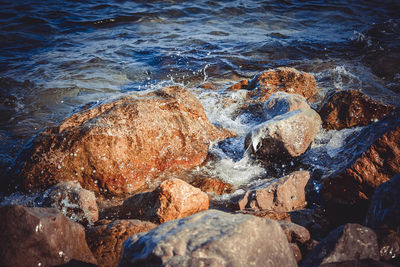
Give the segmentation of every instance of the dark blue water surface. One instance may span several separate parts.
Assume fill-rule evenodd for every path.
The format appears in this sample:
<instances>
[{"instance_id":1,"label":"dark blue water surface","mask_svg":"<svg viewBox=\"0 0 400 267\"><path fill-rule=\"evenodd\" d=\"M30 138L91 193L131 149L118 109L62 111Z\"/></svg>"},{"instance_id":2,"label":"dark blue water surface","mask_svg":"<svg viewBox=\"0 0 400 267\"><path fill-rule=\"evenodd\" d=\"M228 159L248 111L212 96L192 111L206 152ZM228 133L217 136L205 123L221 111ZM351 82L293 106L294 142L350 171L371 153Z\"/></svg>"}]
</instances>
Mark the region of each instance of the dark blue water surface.
<instances>
[{"instance_id":1,"label":"dark blue water surface","mask_svg":"<svg viewBox=\"0 0 400 267\"><path fill-rule=\"evenodd\" d=\"M238 1L20 1L0 1L0 169L7 168L24 143L35 134L66 117L80 106L92 101L99 101L135 90L149 89L172 83L179 83L193 89L205 81L213 81L222 87L242 78L250 78L256 73L269 68L281 66L291 66L315 74L322 93L334 87L345 89L359 89L376 98L399 105L400 85L400 1ZM210 119L220 116L216 113L210 112ZM202 101L208 101L204 95Z\"/></svg>"}]
</instances>

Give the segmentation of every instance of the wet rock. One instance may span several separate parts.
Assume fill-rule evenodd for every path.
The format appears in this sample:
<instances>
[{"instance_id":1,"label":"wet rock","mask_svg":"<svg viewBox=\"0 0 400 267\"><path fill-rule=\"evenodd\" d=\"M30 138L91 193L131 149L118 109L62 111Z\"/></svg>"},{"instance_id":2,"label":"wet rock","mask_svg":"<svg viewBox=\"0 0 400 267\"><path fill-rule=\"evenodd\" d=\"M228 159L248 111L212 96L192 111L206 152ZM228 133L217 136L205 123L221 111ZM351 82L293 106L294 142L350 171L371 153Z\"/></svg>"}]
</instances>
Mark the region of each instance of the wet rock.
<instances>
[{"instance_id":1,"label":"wet rock","mask_svg":"<svg viewBox=\"0 0 400 267\"><path fill-rule=\"evenodd\" d=\"M89 246L99 265L103 267L110 267L117 266L122 250L123 242L131 235L141 232L146 232L158 226L150 222L135 220L117 220L108 224L96 226L89 229L86 233L86 239Z\"/></svg>"},{"instance_id":2,"label":"wet rock","mask_svg":"<svg viewBox=\"0 0 400 267\"><path fill-rule=\"evenodd\" d=\"M206 83L202 83L200 86L200 88L202 88L206 90L215 90L219 89L215 86L216 85L210 82L204 82Z\"/></svg>"},{"instance_id":3,"label":"wet rock","mask_svg":"<svg viewBox=\"0 0 400 267\"><path fill-rule=\"evenodd\" d=\"M56 209L50 208L29 208L21 206L4 206L0 208L0 266L53 266L67 263L73 260L80 261L86 263L98 264L87 245L83 226L68 219Z\"/></svg>"},{"instance_id":4,"label":"wet rock","mask_svg":"<svg viewBox=\"0 0 400 267\"><path fill-rule=\"evenodd\" d=\"M265 162L284 163L293 161L293 158L297 157L304 153L314 139L320 128L321 122L319 115L313 109L300 109L277 116L270 120L256 126L245 138L245 149L248 149L248 152L256 158Z\"/></svg>"},{"instance_id":5,"label":"wet rock","mask_svg":"<svg viewBox=\"0 0 400 267\"><path fill-rule=\"evenodd\" d=\"M310 234L308 230L304 227L291 222L285 221L278 221L287 238L288 242L292 243L303 244L310 240Z\"/></svg>"},{"instance_id":6,"label":"wet rock","mask_svg":"<svg viewBox=\"0 0 400 267\"><path fill-rule=\"evenodd\" d=\"M196 177L190 184L195 187L200 189L204 192L212 192L218 195L226 194L227 193L231 193L233 189L231 184L226 183L218 179L214 178L200 177Z\"/></svg>"},{"instance_id":7,"label":"wet rock","mask_svg":"<svg viewBox=\"0 0 400 267\"><path fill-rule=\"evenodd\" d=\"M272 220L263 219L252 216L239 214L235 215L214 210L208 210L183 219L165 223L145 234L138 234L131 237L124 243L124 253L119 266L146 265L185 266L248 266L250 263L255 266L298 266L284 234L278 223Z\"/></svg>"},{"instance_id":8,"label":"wet rock","mask_svg":"<svg viewBox=\"0 0 400 267\"><path fill-rule=\"evenodd\" d=\"M323 128L330 130L332 129L337 130L358 126L366 126L388 114L393 111L395 107L376 101L357 90L349 90L345 91L337 90L332 90L326 94L319 109L319 113L323 122Z\"/></svg>"},{"instance_id":9,"label":"wet rock","mask_svg":"<svg viewBox=\"0 0 400 267\"><path fill-rule=\"evenodd\" d=\"M399 229L398 227L397 231L386 228L380 228L375 230L378 236L379 252L381 260L397 265L395 266L400 266L400 238Z\"/></svg>"},{"instance_id":10,"label":"wet rock","mask_svg":"<svg viewBox=\"0 0 400 267\"><path fill-rule=\"evenodd\" d=\"M307 103L304 97L296 94L292 94L284 92L276 92L270 96L264 105L264 111L267 118L270 119L276 116L284 114L291 111L297 110L302 108L306 109L310 109L310 107Z\"/></svg>"},{"instance_id":11,"label":"wet rock","mask_svg":"<svg viewBox=\"0 0 400 267\"><path fill-rule=\"evenodd\" d=\"M313 97L317 95L317 90L315 77L311 74L299 71L293 68L281 67L283 68L272 69L257 75L248 85L249 95L248 93L249 98L253 99L257 99L257 101L265 101L274 93L280 91L296 94L300 95L304 97L308 100L312 100Z\"/></svg>"},{"instance_id":12,"label":"wet rock","mask_svg":"<svg viewBox=\"0 0 400 267\"><path fill-rule=\"evenodd\" d=\"M400 193L400 174L398 174L391 179L377 187L374 192L368 211L365 222L365 225L374 229L383 227L387 227L391 229L397 229L400 225L400 201L399 197Z\"/></svg>"},{"instance_id":13,"label":"wet rock","mask_svg":"<svg viewBox=\"0 0 400 267\"><path fill-rule=\"evenodd\" d=\"M326 236L334 227L330 223L327 219L324 210L320 208L316 208L312 209L304 209L292 211L289 213L290 221L294 223L304 227L310 232L312 237L319 240Z\"/></svg>"},{"instance_id":14,"label":"wet rock","mask_svg":"<svg viewBox=\"0 0 400 267\"><path fill-rule=\"evenodd\" d=\"M123 204L123 212L130 218L149 220L154 222L161 223L172 220L183 218L203 210L207 210L209 206L209 199L207 194L183 181L179 179L171 179L164 182L152 192L137 194L125 200Z\"/></svg>"},{"instance_id":15,"label":"wet rock","mask_svg":"<svg viewBox=\"0 0 400 267\"><path fill-rule=\"evenodd\" d=\"M244 196L237 202L240 209L267 210L271 210L279 212L286 212L305 207L306 203L305 194L305 187L310 177L309 171L297 171L276 180L266 182L266 183L252 190L246 192Z\"/></svg>"},{"instance_id":16,"label":"wet rock","mask_svg":"<svg viewBox=\"0 0 400 267\"><path fill-rule=\"evenodd\" d=\"M247 89L247 88L249 84L248 80L242 80L237 83L231 86L226 89L228 91L236 91L243 90Z\"/></svg>"},{"instance_id":17,"label":"wet rock","mask_svg":"<svg viewBox=\"0 0 400 267\"><path fill-rule=\"evenodd\" d=\"M88 190L83 189L80 184L76 181L69 181L67 182L62 182L50 188L43 193L44 197L43 206L56 208L61 211L64 215L68 217L74 221L85 224L97 222L99 215L98 207L96 202L96 198L94 193Z\"/></svg>"},{"instance_id":18,"label":"wet rock","mask_svg":"<svg viewBox=\"0 0 400 267\"><path fill-rule=\"evenodd\" d=\"M309 267L318 266L325 264L339 262L357 260L370 259L378 261L379 259L377 236L370 228L364 227L358 224L348 224L339 227L330 233L327 237L320 241L318 245L307 255L301 265Z\"/></svg>"},{"instance_id":19,"label":"wet rock","mask_svg":"<svg viewBox=\"0 0 400 267\"><path fill-rule=\"evenodd\" d=\"M170 172L177 172L185 169L189 169L202 163L206 158L210 141L226 138L228 133L213 126L207 118L200 102L186 89L176 86L164 88L155 92L144 94L137 93L75 114L63 121L57 126L48 129L35 138L29 146L22 153L14 167L14 172L21 181L23 189L28 190L44 188L63 180L78 180L84 188L97 192L115 194L132 193L145 184L146 179L151 179Z\"/></svg>"},{"instance_id":20,"label":"wet rock","mask_svg":"<svg viewBox=\"0 0 400 267\"><path fill-rule=\"evenodd\" d=\"M350 136L346 139L344 148L333 158L331 163L328 164L322 179L321 193L327 209L330 220L340 223L351 221L359 222L364 221L369 202L375 188L387 181L395 175L400 172L400 110L398 109L379 121L368 126L359 132Z\"/></svg>"}]
</instances>

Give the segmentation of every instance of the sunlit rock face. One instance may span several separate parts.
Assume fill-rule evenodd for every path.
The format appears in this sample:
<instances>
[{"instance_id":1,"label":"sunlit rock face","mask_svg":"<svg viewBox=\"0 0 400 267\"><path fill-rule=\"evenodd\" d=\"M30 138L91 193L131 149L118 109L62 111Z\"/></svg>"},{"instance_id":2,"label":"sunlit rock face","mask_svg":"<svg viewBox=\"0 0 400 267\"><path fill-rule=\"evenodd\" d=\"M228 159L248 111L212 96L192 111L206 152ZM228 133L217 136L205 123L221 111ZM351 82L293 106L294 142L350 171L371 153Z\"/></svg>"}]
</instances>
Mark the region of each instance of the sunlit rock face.
<instances>
[{"instance_id":1,"label":"sunlit rock face","mask_svg":"<svg viewBox=\"0 0 400 267\"><path fill-rule=\"evenodd\" d=\"M99 225L89 228L86 232L86 239L90 248L97 260L100 267L112 267L117 266L122 250L123 242L132 235L141 232L146 232L157 226L151 222L136 220L117 220L111 223Z\"/></svg>"},{"instance_id":2,"label":"sunlit rock face","mask_svg":"<svg viewBox=\"0 0 400 267\"><path fill-rule=\"evenodd\" d=\"M6 206L0 207L0 241L0 266L54 266L64 264L73 260L88 264L88 263L97 264L96 260L92 254L85 240L85 232L83 226L68 219L60 212L53 208L30 208L16 205L18 206Z\"/></svg>"},{"instance_id":3,"label":"sunlit rock face","mask_svg":"<svg viewBox=\"0 0 400 267\"><path fill-rule=\"evenodd\" d=\"M245 193L245 194L238 202L239 209L264 210L270 210L278 212L286 212L305 207L306 203L305 190L305 186L310 178L309 171L298 171L291 174L260 186Z\"/></svg>"},{"instance_id":4,"label":"sunlit rock face","mask_svg":"<svg viewBox=\"0 0 400 267\"><path fill-rule=\"evenodd\" d=\"M348 220L363 221L371 197L376 187L390 179L400 171L400 110L397 109L393 112L379 121L368 126L359 132L349 136L345 141L345 146L341 149L327 166L323 175L321 192L332 219L341 219L341 222Z\"/></svg>"},{"instance_id":5,"label":"sunlit rock face","mask_svg":"<svg viewBox=\"0 0 400 267\"><path fill-rule=\"evenodd\" d=\"M198 188L194 187L187 183L179 179L170 179L162 183L154 191L150 192L137 194L125 200L123 206L123 212L127 217L141 219L150 220L159 223L163 223L167 221L183 218L204 210L209 209L209 199L207 194L203 192Z\"/></svg>"},{"instance_id":6,"label":"sunlit rock face","mask_svg":"<svg viewBox=\"0 0 400 267\"><path fill-rule=\"evenodd\" d=\"M365 126L374 122L393 111L395 107L377 101L367 96L360 91L356 90L349 90L345 91L337 90L332 90L326 94L319 109L319 113L322 119L324 128L329 130L333 129L338 130L358 126Z\"/></svg>"},{"instance_id":7,"label":"sunlit rock face","mask_svg":"<svg viewBox=\"0 0 400 267\"><path fill-rule=\"evenodd\" d=\"M293 68L284 67L266 71L258 75L252 80L251 80L247 88L249 90L248 96L259 101L265 101L274 93L279 91L296 94L300 95L304 97L308 100L312 100L312 99L317 93L317 89L315 77L311 74L299 71Z\"/></svg>"},{"instance_id":8,"label":"sunlit rock face","mask_svg":"<svg viewBox=\"0 0 400 267\"><path fill-rule=\"evenodd\" d=\"M261 160L268 162L289 162L292 158L297 157L304 153L314 139L320 128L321 122L319 115L313 109L305 109L303 108L274 117L274 118L256 126L246 137L245 142L245 149L252 155Z\"/></svg>"},{"instance_id":9,"label":"sunlit rock face","mask_svg":"<svg viewBox=\"0 0 400 267\"><path fill-rule=\"evenodd\" d=\"M249 215L226 213L214 210L208 210L183 219L171 221L163 224L145 234L138 234L131 237L124 243L124 252L119 266L249 266L297 266L296 262L285 235L277 222Z\"/></svg>"},{"instance_id":10,"label":"sunlit rock face","mask_svg":"<svg viewBox=\"0 0 400 267\"><path fill-rule=\"evenodd\" d=\"M22 153L14 170L24 190L32 190L47 187L61 180L78 180L83 187L97 192L115 194L132 193L146 183L146 179L151 179L166 173L189 169L200 164L205 160L210 142L226 138L229 134L213 126L207 118L200 102L187 90L181 87L167 87L155 92L142 95L133 95L74 114L56 126L46 130L34 139Z\"/></svg>"}]
</instances>

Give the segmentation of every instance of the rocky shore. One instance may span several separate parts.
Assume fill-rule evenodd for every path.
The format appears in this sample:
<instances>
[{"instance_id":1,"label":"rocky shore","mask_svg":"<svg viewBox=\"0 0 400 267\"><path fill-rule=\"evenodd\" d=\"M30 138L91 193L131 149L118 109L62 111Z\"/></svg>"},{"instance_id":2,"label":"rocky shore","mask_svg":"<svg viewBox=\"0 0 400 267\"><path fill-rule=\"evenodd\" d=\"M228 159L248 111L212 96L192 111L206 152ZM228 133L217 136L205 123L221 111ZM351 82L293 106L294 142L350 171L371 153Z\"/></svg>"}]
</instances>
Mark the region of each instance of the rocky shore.
<instances>
[{"instance_id":1,"label":"rocky shore","mask_svg":"<svg viewBox=\"0 0 400 267\"><path fill-rule=\"evenodd\" d=\"M46 129L27 144L8 173L7 193L23 192L31 199L21 206L4 197L0 209L0 266L288 266L400 266L400 200L400 109L373 99L358 90L339 91L334 88L322 97L313 75L290 68L277 68L258 74L251 80L243 80L225 89L224 105L239 107L236 115L247 114L257 118L258 123L244 137L244 156L264 167L270 175L239 187L215 177L195 176L192 171L213 160L210 147L221 142L228 142L238 134L212 124L208 119L201 103L189 90L178 86L167 87L150 93L134 93L122 98L88 107L72 115L54 127ZM353 127L363 127L347 137L342 148L333 156L322 170L313 168L301 160L319 132L348 129ZM244 96L239 102L228 94L238 92ZM216 90L213 84L202 84L202 90Z\"/></svg>"}]
</instances>

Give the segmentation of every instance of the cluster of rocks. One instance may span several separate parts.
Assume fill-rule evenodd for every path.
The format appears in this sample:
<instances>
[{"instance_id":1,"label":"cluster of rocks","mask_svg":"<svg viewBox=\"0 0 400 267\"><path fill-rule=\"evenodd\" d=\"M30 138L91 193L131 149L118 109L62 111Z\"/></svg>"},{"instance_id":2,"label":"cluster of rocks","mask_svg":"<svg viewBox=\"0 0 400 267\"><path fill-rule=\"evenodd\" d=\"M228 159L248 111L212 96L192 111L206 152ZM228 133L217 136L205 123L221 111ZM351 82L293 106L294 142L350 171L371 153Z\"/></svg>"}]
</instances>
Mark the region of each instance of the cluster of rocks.
<instances>
[{"instance_id":1,"label":"cluster of rocks","mask_svg":"<svg viewBox=\"0 0 400 267\"><path fill-rule=\"evenodd\" d=\"M81 111L37 136L20 154L10 174L18 187L26 193L39 192L33 208L10 204L0 208L0 266L196 266L200 265L229 266L389 266L400 263L400 202L397 196L400 190L400 111L394 107L374 100L356 90L328 92L317 109L312 109L319 93L314 76L291 68L278 68L260 74L250 81L244 80L226 89L226 92L244 91L240 112L258 112L262 120L245 136L244 149L249 157L277 175L289 172L274 179L264 179L247 188L244 193L230 197L224 211L213 209L213 196L233 193L236 187L212 177L201 177L184 181L185 172L206 162L210 144L234 136L231 132L212 125L208 120L201 104L189 91L181 87L167 87L151 93L131 95ZM321 174L301 166L301 159L323 126L326 130L337 130L364 125L363 129L348 137L343 148ZM315 181L322 185L317 205L310 205L309 200ZM203 89L214 89L211 84Z\"/></svg>"}]
</instances>

